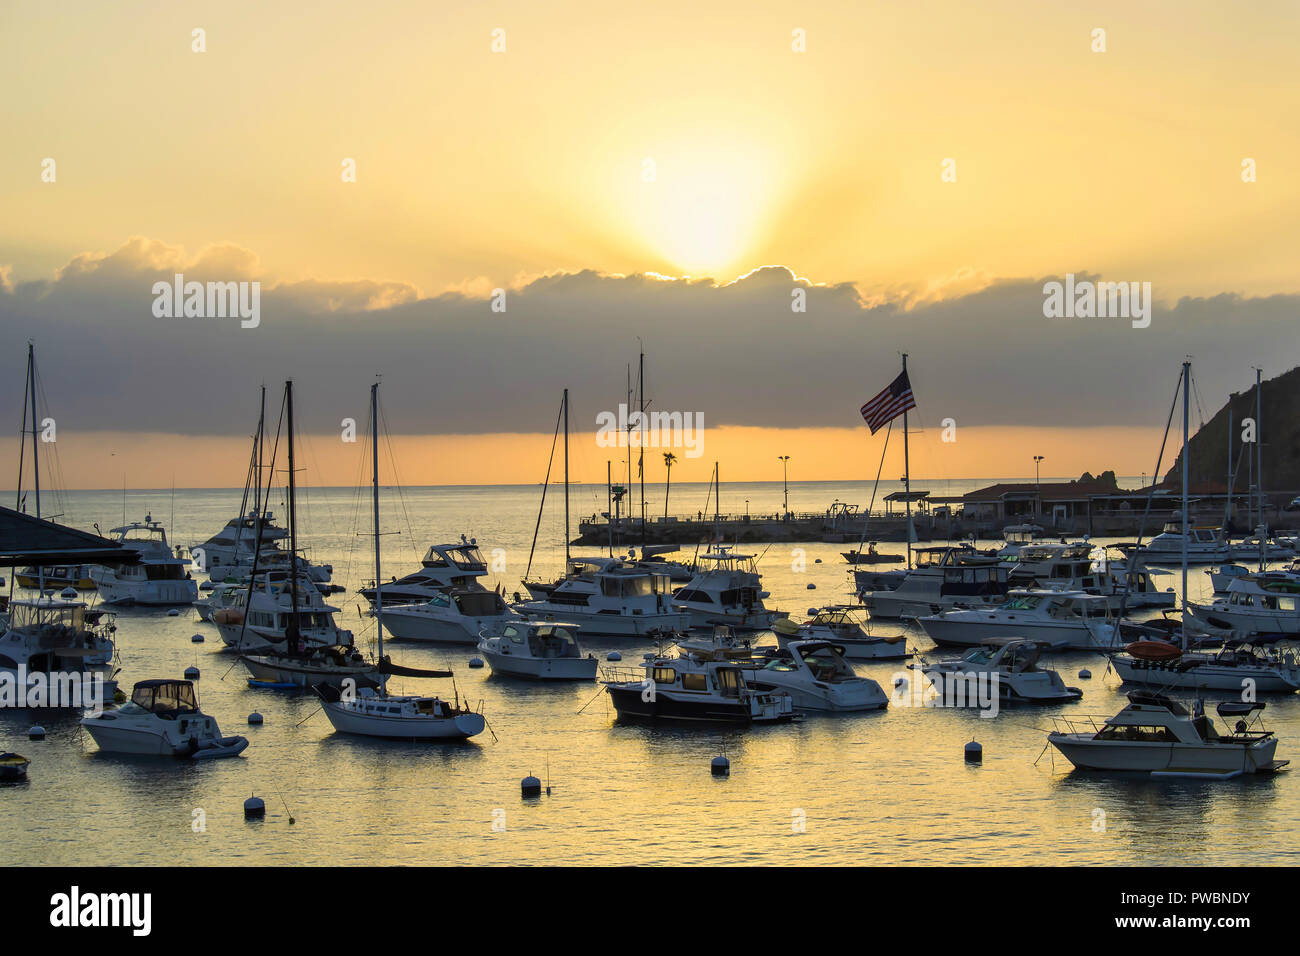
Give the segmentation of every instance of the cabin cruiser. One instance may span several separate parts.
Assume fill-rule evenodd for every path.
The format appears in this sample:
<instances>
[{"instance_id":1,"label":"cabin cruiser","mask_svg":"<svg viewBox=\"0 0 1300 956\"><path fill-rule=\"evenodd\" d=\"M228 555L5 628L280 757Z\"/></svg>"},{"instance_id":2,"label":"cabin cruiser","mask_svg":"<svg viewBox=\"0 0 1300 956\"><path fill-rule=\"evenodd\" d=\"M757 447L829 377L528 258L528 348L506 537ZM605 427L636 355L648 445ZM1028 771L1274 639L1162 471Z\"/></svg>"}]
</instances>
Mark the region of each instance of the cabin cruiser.
<instances>
[{"instance_id":1,"label":"cabin cruiser","mask_svg":"<svg viewBox=\"0 0 1300 956\"><path fill-rule=\"evenodd\" d=\"M1186 542L1187 562L1199 564L1225 562L1232 558L1232 550L1224 539L1220 529L1216 527L1193 526ZM1179 564L1182 559L1184 540L1181 520L1166 523L1161 533L1153 537L1139 552L1148 563Z\"/></svg>"},{"instance_id":2,"label":"cabin cruiser","mask_svg":"<svg viewBox=\"0 0 1300 956\"><path fill-rule=\"evenodd\" d=\"M1014 638L989 638L960 658L930 662L924 658L912 666L926 675L943 701L964 700L972 704L980 698L977 687L970 682L982 683L986 689L984 697L991 699L994 687L999 701L1003 703L1062 703L1079 699L1082 695L1081 689L1065 686L1058 672L1037 667L1040 656L1049 646L1037 641Z\"/></svg>"},{"instance_id":3,"label":"cabin cruiser","mask_svg":"<svg viewBox=\"0 0 1300 956\"><path fill-rule=\"evenodd\" d=\"M531 620L574 623L579 626L584 634L611 636L644 636L667 630L684 630L690 617L670 604L670 583L667 575L639 570L615 558L596 559L573 559L571 566L575 571L563 579L546 598L517 604L516 609Z\"/></svg>"},{"instance_id":4,"label":"cabin cruiser","mask_svg":"<svg viewBox=\"0 0 1300 956\"><path fill-rule=\"evenodd\" d=\"M896 589L900 586L910 572L906 569L893 569L882 571L858 568L851 571L854 581L854 592L860 602L864 595L874 591L887 591Z\"/></svg>"},{"instance_id":5,"label":"cabin cruiser","mask_svg":"<svg viewBox=\"0 0 1300 956\"><path fill-rule=\"evenodd\" d=\"M1128 645L1125 653L1113 655L1110 662L1123 682L1160 690L1183 689L1225 691L1239 694L1248 686L1261 693L1293 693L1300 688L1300 670L1293 650L1282 653L1266 644L1230 638L1217 650L1187 651L1172 643L1159 641L1140 641Z\"/></svg>"},{"instance_id":6,"label":"cabin cruiser","mask_svg":"<svg viewBox=\"0 0 1300 956\"><path fill-rule=\"evenodd\" d=\"M268 651L258 654L241 654L239 659L250 673L252 681L276 687L312 688L321 685L340 687L349 680L355 688L377 688L383 686L384 678L375 663L367 660L355 646L336 645L311 647L301 654L291 654L286 651Z\"/></svg>"},{"instance_id":7,"label":"cabin cruiser","mask_svg":"<svg viewBox=\"0 0 1300 956\"><path fill-rule=\"evenodd\" d=\"M691 627L709 628L717 624L724 624L746 631L770 629L775 621L787 617L787 613L766 608L763 601L769 594L761 589L761 576L758 572L752 555L736 553L729 546L719 545L716 549L701 556L701 569L689 583L675 592L672 597L672 606L679 611L688 614Z\"/></svg>"},{"instance_id":8,"label":"cabin cruiser","mask_svg":"<svg viewBox=\"0 0 1300 956\"><path fill-rule=\"evenodd\" d=\"M298 579L296 599L291 592L289 573L273 571L263 574L259 572L256 586L241 587L239 605L216 611L212 617L225 644L248 654L269 649L294 651L287 645L291 628L296 629L301 650L317 647L352 646L352 632L337 627L333 617L340 609L326 604L323 597L300 575Z\"/></svg>"},{"instance_id":9,"label":"cabin cruiser","mask_svg":"<svg viewBox=\"0 0 1300 956\"><path fill-rule=\"evenodd\" d=\"M1004 546L995 553L1002 560L1016 561L1022 548L1035 544L1039 541L1044 529L1036 524L1007 525L1003 530Z\"/></svg>"},{"instance_id":10,"label":"cabin cruiser","mask_svg":"<svg viewBox=\"0 0 1300 956\"><path fill-rule=\"evenodd\" d=\"M435 544L430 546L423 559L421 569L383 584L382 591L385 604L409 604L426 601L438 594L454 589L467 590L486 590L478 579L488 573L487 564L474 539L468 539L462 535L461 543ZM375 588L373 583L361 589L360 593L373 604L375 600Z\"/></svg>"},{"instance_id":11,"label":"cabin cruiser","mask_svg":"<svg viewBox=\"0 0 1300 956\"><path fill-rule=\"evenodd\" d=\"M383 625L395 639L476 645L483 630L497 630L505 623L524 622L526 618L509 607L497 592L480 589L468 590L459 588L433 595L429 600L419 603L390 605L387 599L387 584L383 589L384 598Z\"/></svg>"},{"instance_id":12,"label":"cabin cruiser","mask_svg":"<svg viewBox=\"0 0 1300 956\"><path fill-rule=\"evenodd\" d=\"M624 565L622 558L599 556L594 557L572 556L567 559L565 572L557 578L546 580L525 580L521 582L524 588L534 600L546 601L554 591L567 581L577 578L593 578L596 574ZM516 603L522 600L516 591Z\"/></svg>"},{"instance_id":13,"label":"cabin cruiser","mask_svg":"<svg viewBox=\"0 0 1300 956\"><path fill-rule=\"evenodd\" d=\"M748 684L744 675L753 651L747 645L731 651L721 648L704 653L683 651L677 656L645 654L641 667L643 673L628 669L607 669L604 684L619 718L737 724L742 725L791 721L794 717L793 699L788 693L759 691Z\"/></svg>"},{"instance_id":14,"label":"cabin cruiser","mask_svg":"<svg viewBox=\"0 0 1300 956\"><path fill-rule=\"evenodd\" d=\"M1174 607L1176 595L1172 588L1162 591L1155 586L1149 570L1139 566L1128 572L1125 562L1093 561L1093 545L1086 542L1068 544L1038 544L1021 548L1018 561L1008 574L1011 586L1083 591L1108 597L1111 610L1118 611L1122 606L1131 610L1149 607ZM1124 584L1126 573L1129 586Z\"/></svg>"},{"instance_id":15,"label":"cabin cruiser","mask_svg":"<svg viewBox=\"0 0 1300 956\"><path fill-rule=\"evenodd\" d=\"M1231 558L1258 561L1262 556L1265 561L1286 561L1296 557L1296 547L1291 541L1269 537L1266 527L1257 527L1253 535L1231 544Z\"/></svg>"},{"instance_id":16,"label":"cabin cruiser","mask_svg":"<svg viewBox=\"0 0 1300 956\"><path fill-rule=\"evenodd\" d=\"M258 557L259 567L265 567L271 556L283 553L278 551L278 543L288 538L290 532L277 526L272 512L253 509L246 515L233 518L218 532L202 543L191 548L191 553L195 566L214 580L221 580L241 569L251 569L254 558Z\"/></svg>"},{"instance_id":17,"label":"cabin cruiser","mask_svg":"<svg viewBox=\"0 0 1300 956\"><path fill-rule=\"evenodd\" d=\"M537 679L570 680L594 680L599 662L590 654L583 656L577 640L577 627L570 623L506 623L497 633L485 634L478 644L478 649L496 674Z\"/></svg>"},{"instance_id":18,"label":"cabin cruiser","mask_svg":"<svg viewBox=\"0 0 1300 956\"><path fill-rule=\"evenodd\" d=\"M679 550L678 545L649 545L642 547L640 559L635 557L635 551L629 550L628 560L639 569L667 575L672 582L684 583L690 581L697 571L695 565L680 561L670 561L663 557L666 554L674 553Z\"/></svg>"},{"instance_id":19,"label":"cabin cruiser","mask_svg":"<svg viewBox=\"0 0 1300 956\"><path fill-rule=\"evenodd\" d=\"M1294 636L1300 634L1300 578L1287 572L1265 572L1235 577L1229 584L1227 592L1207 605L1187 602L1187 611L1196 621L1218 628L1229 629L1241 635L1279 635Z\"/></svg>"},{"instance_id":20,"label":"cabin cruiser","mask_svg":"<svg viewBox=\"0 0 1300 956\"><path fill-rule=\"evenodd\" d=\"M957 606L985 606L995 604L1003 600L1008 590L1008 565L996 558L976 551L967 545L915 549L916 567L908 573L900 585L893 590L869 592L861 595L862 602L874 618L912 618L934 614Z\"/></svg>"},{"instance_id":21,"label":"cabin cruiser","mask_svg":"<svg viewBox=\"0 0 1300 956\"><path fill-rule=\"evenodd\" d=\"M1233 564L1225 564L1212 569L1207 569L1204 573L1210 578L1214 594L1226 594L1233 580L1253 573L1248 568Z\"/></svg>"},{"instance_id":22,"label":"cabin cruiser","mask_svg":"<svg viewBox=\"0 0 1300 956\"><path fill-rule=\"evenodd\" d=\"M993 607L954 610L918 618L917 622L937 644L970 647L982 645L993 637L1010 637L1033 641L1053 651L1074 650L1098 650L1122 646L1124 635L1133 640L1151 630L1128 622L1119 623L1110 613L1108 598L1079 591L1061 591L1050 589L1017 589L1010 592L1003 603Z\"/></svg>"},{"instance_id":23,"label":"cabin cruiser","mask_svg":"<svg viewBox=\"0 0 1300 956\"><path fill-rule=\"evenodd\" d=\"M1264 703L1222 702L1216 709L1225 723L1237 718L1226 734L1217 731L1199 700L1190 709L1166 696L1144 691L1129 692L1129 703L1117 715L1104 719L1053 717L1058 727L1047 738L1077 769L1145 772L1160 776L1178 776L1223 779L1245 774L1276 771L1289 762L1273 760L1278 741L1273 733L1246 719L1263 711Z\"/></svg>"},{"instance_id":24,"label":"cabin cruiser","mask_svg":"<svg viewBox=\"0 0 1300 956\"><path fill-rule=\"evenodd\" d=\"M139 553L139 563L131 565L92 567L90 574L104 602L110 604L170 605L189 604L197 598L198 590L188 571L189 561L173 554L168 544L165 529L148 514L143 521L112 529L110 533L116 535L118 543Z\"/></svg>"},{"instance_id":25,"label":"cabin cruiser","mask_svg":"<svg viewBox=\"0 0 1300 956\"><path fill-rule=\"evenodd\" d=\"M887 707L889 699L876 681L858 676L845 658L843 646L827 641L813 640L790 640L775 651L769 651L759 667L745 672L746 683L756 690L771 693L783 692L791 696L796 710L840 712L879 710Z\"/></svg>"},{"instance_id":26,"label":"cabin cruiser","mask_svg":"<svg viewBox=\"0 0 1300 956\"><path fill-rule=\"evenodd\" d=\"M833 606L820 609L810 609L810 620L797 624L789 619L778 620L772 628L780 648L784 648L792 641L822 640L835 644L846 659L855 661L904 659L910 656L906 646L905 634L873 635L868 631L866 610L848 606Z\"/></svg>"},{"instance_id":27,"label":"cabin cruiser","mask_svg":"<svg viewBox=\"0 0 1300 956\"><path fill-rule=\"evenodd\" d=\"M17 583L20 587L36 589L63 588L70 587L80 590L94 590L96 585L90 574L90 565L56 565L42 568L28 567L16 572L14 576Z\"/></svg>"},{"instance_id":28,"label":"cabin cruiser","mask_svg":"<svg viewBox=\"0 0 1300 956\"><path fill-rule=\"evenodd\" d=\"M464 740L482 733L487 725L482 713L469 710L469 705L444 700L436 696L389 696L367 688L347 696L340 695L326 685L316 688L324 698L322 709L336 731L364 736L400 740Z\"/></svg>"},{"instance_id":29,"label":"cabin cruiser","mask_svg":"<svg viewBox=\"0 0 1300 956\"><path fill-rule=\"evenodd\" d=\"M92 693L100 700L109 700L117 693L117 687L109 672L115 656L115 648L112 636L116 629L112 615L90 608L83 602L39 598L11 600L0 612L0 678L7 678L11 688L26 700L42 696L42 707L88 706L85 696ZM66 686L67 691L80 695L76 701L55 700L54 676L75 675L81 687ZM61 683L56 693L62 693L66 685Z\"/></svg>"},{"instance_id":30,"label":"cabin cruiser","mask_svg":"<svg viewBox=\"0 0 1300 956\"><path fill-rule=\"evenodd\" d=\"M135 683L130 702L84 717L81 722L101 750L120 753L202 759L236 756L248 746L248 740L241 736L223 736L215 720L199 709L193 681L162 679Z\"/></svg>"}]
</instances>

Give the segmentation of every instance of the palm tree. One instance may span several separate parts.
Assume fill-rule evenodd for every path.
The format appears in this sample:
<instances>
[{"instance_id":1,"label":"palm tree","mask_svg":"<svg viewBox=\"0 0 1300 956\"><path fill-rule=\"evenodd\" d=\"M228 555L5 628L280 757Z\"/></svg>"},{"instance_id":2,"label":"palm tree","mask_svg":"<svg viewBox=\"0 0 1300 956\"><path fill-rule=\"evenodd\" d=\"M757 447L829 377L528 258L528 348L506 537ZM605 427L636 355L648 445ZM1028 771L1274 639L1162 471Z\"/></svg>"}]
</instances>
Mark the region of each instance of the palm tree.
<instances>
[{"instance_id":1,"label":"palm tree","mask_svg":"<svg viewBox=\"0 0 1300 956\"><path fill-rule=\"evenodd\" d=\"M671 478L671 467L677 460L673 452L662 453L667 471L667 477L665 497L665 520L668 516L668 503Z\"/></svg>"}]
</instances>

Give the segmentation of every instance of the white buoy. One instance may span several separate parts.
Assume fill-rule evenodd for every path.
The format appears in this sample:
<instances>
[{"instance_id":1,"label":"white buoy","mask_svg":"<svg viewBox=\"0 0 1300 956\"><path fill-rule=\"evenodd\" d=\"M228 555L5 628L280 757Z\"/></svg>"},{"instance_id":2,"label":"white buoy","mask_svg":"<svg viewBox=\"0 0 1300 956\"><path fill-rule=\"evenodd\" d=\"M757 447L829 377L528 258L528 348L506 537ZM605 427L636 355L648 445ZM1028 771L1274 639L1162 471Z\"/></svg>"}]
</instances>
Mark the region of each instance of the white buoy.
<instances>
[{"instance_id":1,"label":"white buoy","mask_svg":"<svg viewBox=\"0 0 1300 956\"><path fill-rule=\"evenodd\" d=\"M982 746L977 742L973 740L964 746L964 754L966 762L982 762Z\"/></svg>"},{"instance_id":2,"label":"white buoy","mask_svg":"<svg viewBox=\"0 0 1300 956\"><path fill-rule=\"evenodd\" d=\"M711 773L716 776L720 776L729 775L729 771L730 765L727 757L720 755L714 757L711 762Z\"/></svg>"},{"instance_id":3,"label":"white buoy","mask_svg":"<svg viewBox=\"0 0 1300 956\"><path fill-rule=\"evenodd\" d=\"M484 662L481 658L475 657L468 662L469 669L479 669L484 666Z\"/></svg>"},{"instance_id":4,"label":"white buoy","mask_svg":"<svg viewBox=\"0 0 1300 956\"><path fill-rule=\"evenodd\" d=\"M527 797L539 796L541 791L541 782L537 777L529 775L522 779L521 784L521 788L522 796Z\"/></svg>"},{"instance_id":5,"label":"white buoy","mask_svg":"<svg viewBox=\"0 0 1300 956\"><path fill-rule=\"evenodd\" d=\"M179 616L180 612L178 608L172 608L167 611L167 616L172 617Z\"/></svg>"},{"instance_id":6,"label":"white buoy","mask_svg":"<svg viewBox=\"0 0 1300 956\"><path fill-rule=\"evenodd\" d=\"M200 670L195 666L190 666L185 669L184 673L184 677L191 680L200 678Z\"/></svg>"},{"instance_id":7,"label":"white buoy","mask_svg":"<svg viewBox=\"0 0 1300 956\"><path fill-rule=\"evenodd\" d=\"M258 712L253 712L248 715L248 724L253 725L262 725L264 720L263 715Z\"/></svg>"},{"instance_id":8,"label":"white buoy","mask_svg":"<svg viewBox=\"0 0 1300 956\"><path fill-rule=\"evenodd\" d=\"M607 661L614 662L618 662L622 660L622 656L620 652L616 651L612 651L607 654Z\"/></svg>"},{"instance_id":9,"label":"white buoy","mask_svg":"<svg viewBox=\"0 0 1300 956\"><path fill-rule=\"evenodd\" d=\"M265 804L263 800L256 796L250 796L244 803L244 813L245 819L263 819L265 815Z\"/></svg>"},{"instance_id":10,"label":"white buoy","mask_svg":"<svg viewBox=\"0 0 1300 956\"><path fill-rule=\"evenodd\" d=\"M1078 671L1078 677L1081 679L1090 679L1092 675L1090 669L1085 668Z\"/></svg>"},{"instance_id":11,"label":"white buoy","mask_svg":"<svg viewBox=\"0 0 1300 956\"><path fill-rule=\"evenodd\" d=\"M44 740L46 736L46 731L41 725L34 725L29 728L28 735L30 740Z\"/></svg>"},{"instance_id":12,"label":"white buoy","mask_svg":"<svg viewBox=\"0 0 1300 956\"><path fill-rule=\"evenodd\" d=\"M192 643L201 643L205 642L205 637L202 633L197 633L191 636Z\"/></svg>"}]
</instances>

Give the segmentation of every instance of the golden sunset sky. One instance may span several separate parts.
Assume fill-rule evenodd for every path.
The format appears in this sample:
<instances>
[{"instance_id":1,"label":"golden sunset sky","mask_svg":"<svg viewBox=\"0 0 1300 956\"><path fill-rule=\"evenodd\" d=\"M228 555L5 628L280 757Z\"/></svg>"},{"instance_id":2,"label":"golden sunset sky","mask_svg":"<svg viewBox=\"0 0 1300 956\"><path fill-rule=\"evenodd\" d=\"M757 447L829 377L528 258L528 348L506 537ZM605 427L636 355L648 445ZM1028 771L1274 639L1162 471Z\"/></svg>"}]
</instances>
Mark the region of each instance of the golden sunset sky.
<instances>
[{"instance_id":1,"label":"golden sunset sky","mask_svg":"<svg viewBox=\"0 0 1300 956\"><path fill-rule=\"evenodd\" d=\"M1231 293L1252 297L1300 293L1300 81L1295 54L1300 8L1295 2L993 3L540 3L317 2L308 6L229 0L219 3L6 3L0 7L0 74L6 82L0 167L0 290L55 277L78 256L103 257L138 235L193 256L219 242L246 250L264 284L376 280L431 298L451 291L477 298L557 272L710 277L723 284L763 265L782 265L814 285L853 284L863 302L926 303L976 292L998 281L1085 272L1151 283L1161 302ZM1164 410L1149 410L1130 426L1090 423L1082 394L1079 415L1057 427L974 423L950 446L938 442L941 410L921 406L913 473L946 477L1032 474L1032 453L1047 454L1050 475L1151 470ZM160 432L136 412L115 432L64 426L59 449L69 487L113 487L103 468L110 446L126 458L133 487L240 485L246 460L242 437ZM847 405L842 428L772 428L734 423L709 434L704 459L682 463L673 480L706 480L716 457L736 479L780 479L776 454L796 455L800 479L873 478L881 449ZM457 460L456 483L535 482L544 463L553 411L506 431L467 435L444 423L405 437L410 482L443 483L438 461ZM351 480L355 450L322 438L322 484ZM864 378L857 403L887 383L906 334ZM653 328L619 329L611 361L621 370ZM251 430L254 396L232 396L233 413ZM8 341L6 377L21 376L21 342ZM43 366L47 391L57 407L59 369ZM41 161L56 159L57 183L41 182ZM671 362L673 343L655 342L659 369ZM970 354L970 388L980 387L978 349ZM1242 160L1255 160L1258 181L1242 182ZM357 182L342 182L343 160L356 160ZM603 457L587 437L592 465L603 481ZM205 30L206 53L192 52L193 29ZM1172 388L1180 353L1160 369ZM955 160L956 182L942 181L943 160ZM1105 52L1093 52L1095 29L1105 30ZM505 52L493 52L494 30L504 29Z\"/></svg>"}]
</instances>

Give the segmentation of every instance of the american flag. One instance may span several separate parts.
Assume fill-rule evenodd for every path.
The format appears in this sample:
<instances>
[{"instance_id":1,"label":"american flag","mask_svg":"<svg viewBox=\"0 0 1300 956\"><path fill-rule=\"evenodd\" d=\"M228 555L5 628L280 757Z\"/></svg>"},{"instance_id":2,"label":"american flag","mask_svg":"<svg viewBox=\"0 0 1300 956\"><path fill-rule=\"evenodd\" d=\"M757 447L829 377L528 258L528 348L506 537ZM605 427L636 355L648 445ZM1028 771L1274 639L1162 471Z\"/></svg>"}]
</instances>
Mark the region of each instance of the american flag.
<instances>
[{"instance_id":1,"label":"american flag","mask_svg":"<svg viewBox=\"0 0 1300 956\"><path fill-rule=\"evenodd\" d=\"M861 413L873 434L893 419L916 406L912 389L906 371L903 371L891 384L861 407Z\"/></svg>"}]
</instances>

